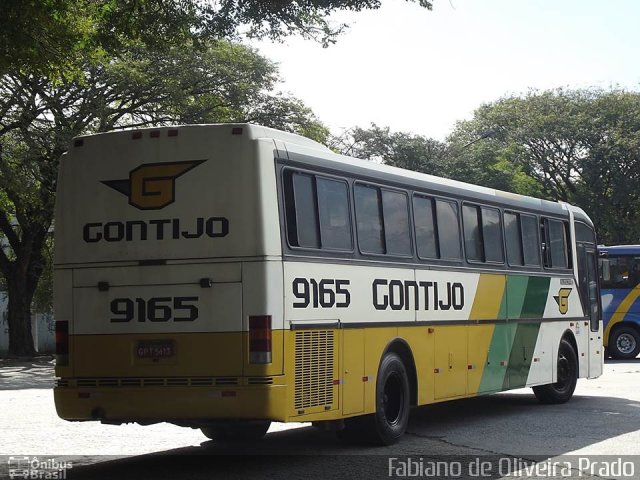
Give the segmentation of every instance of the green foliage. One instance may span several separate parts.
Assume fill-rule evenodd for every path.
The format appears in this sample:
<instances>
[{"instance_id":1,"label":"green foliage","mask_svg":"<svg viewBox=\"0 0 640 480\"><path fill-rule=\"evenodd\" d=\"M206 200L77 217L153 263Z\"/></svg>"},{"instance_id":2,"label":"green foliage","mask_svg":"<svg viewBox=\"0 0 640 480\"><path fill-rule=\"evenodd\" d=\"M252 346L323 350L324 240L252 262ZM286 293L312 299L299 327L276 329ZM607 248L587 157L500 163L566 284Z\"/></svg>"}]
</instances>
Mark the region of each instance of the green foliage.
<instances>
[{"instance_id":1,"label":"green foliage","mask_svg":"<svg viewBox=\"0 0 640 480\"><path fill-rule=\"evenodd\" d=\"M274 91L278 81L277 66L248 47L222 40L204 42L196 48L189 43L168 48L163 51L148 48L143 44L133 45L120 56L105 64L86 62L81 76L62 81L13 71L0 77L0 240L4 245L0 252L0 271L9 284L22 282L22 291L28 306L35 291L35 306L45 310L50 304L50 229L52 221L59 158L67 148L74 136L132 126L142 127L182 123L239 122L249 121L304 134L322 142L326 141L327 129L300 100Z\"/></svg>"},{"instance_id":2,"label":"green foliage","mask_svg":"<svg viewBox=\"0 0 640 480\"><path fill-rule=\"evenodd\" d=\"M319 41L325 46L334 42L346 25L333 25L327 18L333 11L375 9L381 5L379 0L309 0L302 2L293 0L275 1L251 0L247 1L227 0L210 1L196 0L3 0L0 18L0 76L12 69L25 73L47 76L59 81L81 76L87 61L103 63L127 50L133 45L143 45L148 49L163 51L172 46L191 42L195 47L214 39L238 39L243 36L256 38L267 37L277 40L288 35L297 34ZM431 1L417 0L420 6L431 9Z\"/></svg>"},{"instance_id":3,"label":"green foliage","mask_svg":"<svg viewBox=\"0 0 640 480\"><path fill-rule=\"evenodd\" d=\"M43 250L43 267L33 298L32 307L34 312L39 313L53 313L53 235L50 235L45 243Z\"/></svg>"},{"instance_id":4,"label":"green foliage","mask_svg":"<svg viewBox=\"0 0 640 480\"><path fill-rule=\"evenodd\" d=\"M600 243L640 243L640 191L637 187L640 182L640 93L621 90L604 91L597 89L573 90L558 89L543 92L533 91L525 95L506 97L477 108L471 120L459 122L445 144L423 137L406 133L394 133L373 124L370 129L355 128L332 140L331 146L341 153L502 190L552 200L566 201L582 207L595 223Z\"/></svg>"},{"instance_id":5,"label":"green foliage","mask_svg":"<svg viewBox=\"0 0 640 480\"><path fill-rule=\"evenodd\" d=\"M402 132L391 132L388 127L382 127L372 124L368 130L357 127L345 132L342 136L333 138L330 144L331 148L343 154L355 157L379 162L398 167L425 173L442 176L443 161L446 153L446 146L441 142L421 136Z\"/></svg>"},{"instance_id":6,"label":"green foliage","mask_svg":"<svg viewBox=\"0 0 640 480\"><path fill-rule=\"evenodd\" d=\"M523 97L507 97L478 108L472 120L460 123L450 138L451 142L465 142L487 131L495 132L493 137L474 144L462 155L466 160L464 167L458 167L458 173L482 171L479 183L520 193L569 202L582 207L595 222L600 242L617 243L637 243L640 239L640 222L637 217L640 206L640 192L637 188L640 177L640 93L620 90L605 91L597 89L575 90L558 89L544 92L533 91ZM506 177L494 175L496 166L501 164Z\"/></svg>"}]
</instances>

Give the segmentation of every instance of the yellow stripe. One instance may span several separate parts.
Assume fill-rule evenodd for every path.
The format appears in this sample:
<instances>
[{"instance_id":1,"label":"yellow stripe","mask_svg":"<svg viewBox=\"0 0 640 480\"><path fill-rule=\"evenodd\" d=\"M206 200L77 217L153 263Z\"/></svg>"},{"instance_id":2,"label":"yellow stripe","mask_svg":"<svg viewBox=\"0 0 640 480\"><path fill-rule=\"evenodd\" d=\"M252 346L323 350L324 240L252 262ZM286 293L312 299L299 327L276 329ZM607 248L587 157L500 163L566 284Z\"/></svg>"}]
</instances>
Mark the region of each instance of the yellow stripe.
<instances>
[{"instance_id":1,"label":"yellow stripe","mask_svg":"<svg viewBox=\"0 0 640 480\"><path fill-rule=\"evenodd\" d=\"M616 309L615 313L612 316L607 325L604 336L604 344L608 346L609 334L613 326L618 323L622 322L622 321L632 305L640 295L640 283L628 293L626 297L622 300Z\"/></svg>"},{"instance_id":2,"label":"yellow stripe","mask_svg":"<svg viewBox=\"0 0 640 480\"><path fill-rule=\"evenodd\" d=\"M497 318L499 313L506 282L506 275L481 274L478 285L473 305L470 314L470 320L488 319L492 320Z\"/></svg>"},{"instance_id":3,"label":"yellow stripe","mask_svg":"<svg viewBox=\"0 0 640 480\"><path fill-rule=\"evenodd\" d=\"M469 330L468 357L468 363L470 367L467 378L467 394L474 395L478 392L486 363L495 326L496 325L479 325ZM498 318L506 284L506 275L481 274L470 316L471 320L487 319L492 320Z\"/></svg>"}]
</instances>

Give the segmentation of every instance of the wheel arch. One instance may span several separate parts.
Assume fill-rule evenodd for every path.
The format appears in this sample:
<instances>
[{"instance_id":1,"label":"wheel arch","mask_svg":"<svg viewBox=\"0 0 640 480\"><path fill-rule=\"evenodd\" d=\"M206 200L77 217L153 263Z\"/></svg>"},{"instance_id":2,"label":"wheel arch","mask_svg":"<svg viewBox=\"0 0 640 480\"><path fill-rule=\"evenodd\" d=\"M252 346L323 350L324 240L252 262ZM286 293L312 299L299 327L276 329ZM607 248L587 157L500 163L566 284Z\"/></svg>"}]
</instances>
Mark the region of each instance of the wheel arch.
<instances>
[{"instance_id":1,"label":"wheel arch","mask_svg":"<svg viewBox=\"0 0 640 480\"><path fill-rule=\"evenodd\" d=\"M627 320L625 320L618 322L610 328L610 334L616 330L617 329L624 327L629 327L633 329L640 335L640 325L639 323Z\"/></svg>"},{"instance_id":2,"label":"wheel arch","mask_svg":"<svg viewBox=\"0 0 640 480\"><path fill-rule=\"evenodd\" d=\"M640 337L640 323L629 320L623 319L621 321L617 321L614 323L607 323L604 329L603 342L606 348L608 347L609 341L611 336L615 330L624 327L629 327L635 330Z\"/></svg>"},{"instance_id":3,"label":"wheel arch","mask_svg":"<svg viewBox=\"0 0 640 480\"><path fill-rule=\"evenodd\" d=\"M561 338L561 341L564 340L568 341L572 346L576 355L576 362L578 371L577 373L580 378L580 363L579 359L580 355L576 339L574 333L570 329L566 329Z\"/></svg>"},{"instance_id":4,"label":"wheel arch","mask_svg":"<svg viewBox=\"0 0 640 480\"><path fill-rule=\"evenodd\" d=\"M418 390L417 375L413 353L408 343L403 338L393 338L386 347L381 355L380 362L382 362L382 358L388 353L394 353L399 356L407 370L407 374L409 382L410 394L410 406L417 406L417 394Z\"/></svg>"}]
</instances>

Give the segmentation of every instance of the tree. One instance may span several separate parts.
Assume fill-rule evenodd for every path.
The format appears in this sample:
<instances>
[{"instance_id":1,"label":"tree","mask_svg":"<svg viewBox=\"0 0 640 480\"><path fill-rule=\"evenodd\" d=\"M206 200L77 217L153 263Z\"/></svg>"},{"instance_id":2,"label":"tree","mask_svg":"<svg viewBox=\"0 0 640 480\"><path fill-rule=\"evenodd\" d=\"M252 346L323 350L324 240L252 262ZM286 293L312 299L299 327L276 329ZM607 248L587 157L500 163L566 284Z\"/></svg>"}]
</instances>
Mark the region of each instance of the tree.
<instances>
[{"instance_id":1,"label":"tree","mask_svg":"<svg viewBox=\"0 0 640 480\"><path fill-rule=\"evenodd\" d=\"M478 177L480 182L491 186L500 177L494 174L496 167L507 173L508 181L504 189L572 203L582 207L594 221L601 242L636 243L640 238L640 221L637 216L640 206L640 192L635 186L640 179L640 93L621 90L604 91L599 89L569 90L559 89L541 92L533 91L521 97L507 97L482 106L476 110L472 120L459 123L449 141L461 143L490 130L495 132L495 137L473 145L465 157L468 161L458 167L458 176L477 171L486 172Z\"/></svg>"},{"instance_id":2,"label":"tree","mask_svg":"<svg viewBox=\"0 0 640 480\"><path fill-rule=\"evenodd\" d=\"M83 71L83 78L59 83L45 77L13 72L0 77L0 232L5 244L0 250L0 270L6 281L8 296L9 350L14 355L32 355L34 351L30 323L30 309L39 279L47 263L46 250L53 214L58 161L74 136L131 126L140 127L178 123L258 120L265 124L308 135L320 141L326 140L327 130L299 100L280 94L271 93L278 82L276 65L249 48L225 41L209 41L204 48L176 47L159 52L140 44L106 65L88 63Z\"/></svg>"},{"instance_id":3,"label":"tree","mask_svg":"<svg viewBox=\"0 0 640 480\"><path fill-rule=\"evenodd\" d=\"M370 129L363 129L358 126L344 132L341 136L332 138L330 144L333 149L343 154L358 158L376 161L393 166L430 174L442 176L443 163L447 149L444 143L422 136L404 132L398 132L392 133L388 127L380 127L372 123Z\"/></svg>"},{"instance_id":4,"label":"tree","mask_svg":"<svg viewBox=\"0 0 640 480\"><path fill-rule=\"evenodd\" d=\"M242 36L278 39L290 34L297 34L320 41L325 46L334 42L346 25L333 25L326 17L334 11L344 10L378 9L380 0L309 0L302 2L291 0L277 1L251 0L247 1L227 0L210 1L194 0L4 0L0 14L0 76L13 68L24 73L37 74L59 79L80 75L87 60L102 61L118 54L132 44L141 43L150 48L161 50L168 46L191 41L197 46L208 40L224 38L237 39ZM432 2L425 0L408 0L430 9Z\"/></svg>"}]
</instances>

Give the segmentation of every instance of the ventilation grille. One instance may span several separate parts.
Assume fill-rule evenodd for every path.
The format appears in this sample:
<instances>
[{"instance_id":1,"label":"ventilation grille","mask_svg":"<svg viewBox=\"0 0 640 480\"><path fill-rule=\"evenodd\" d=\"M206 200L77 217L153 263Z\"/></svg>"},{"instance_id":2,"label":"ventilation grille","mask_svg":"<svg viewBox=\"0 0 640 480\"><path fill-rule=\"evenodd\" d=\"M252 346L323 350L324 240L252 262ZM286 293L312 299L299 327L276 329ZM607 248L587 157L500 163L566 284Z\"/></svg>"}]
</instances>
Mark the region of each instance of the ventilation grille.
<instances>
[{"instance_id":1,"label":"ventilation grille","mask_svg":"<svg viewBox=\"0 0 640 480\"><path fill-rule=\"evenodd\" d=\"M57 379L56 386L59 387L96 388L101 387L172 387L177 386L190 387L206 387L238 384L238 378L230 377L170 377L166 378L160 377L107 377L105 378L99 378Z\"/></svg>"},{"instance_id":2,"label":"ventilation grille","mask_svg":"<svg viewBox=\"0 0 640 480\"><path fill-rule=\"evenodd\" d=\"M269 385L273 384L273 378L271 377L250 377L252 378L248 378L248 384L251 385Z\"/></svg>"},{"instance_id":3,"label":"ventilation grille","mask_svg":"<svg viewBox=\"0 0 640 480\"><path fill-rule=\"evenodd\" d=\"M333 404L333 374L334 352L334 336L333 331L314 330L296 332L295 339L295 394L294 403L295 409L302 409Z\"/></svg>"}]
</instances>

